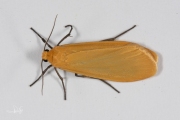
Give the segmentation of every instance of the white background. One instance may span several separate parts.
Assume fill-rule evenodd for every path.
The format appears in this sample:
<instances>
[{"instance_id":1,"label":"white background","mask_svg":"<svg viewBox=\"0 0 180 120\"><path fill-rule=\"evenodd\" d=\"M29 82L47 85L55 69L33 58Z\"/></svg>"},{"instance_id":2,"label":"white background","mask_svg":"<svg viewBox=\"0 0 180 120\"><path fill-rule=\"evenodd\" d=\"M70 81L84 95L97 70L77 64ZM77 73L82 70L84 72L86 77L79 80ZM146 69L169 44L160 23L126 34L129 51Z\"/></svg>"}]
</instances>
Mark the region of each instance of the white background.
<instances>
[{"instance_id":1,"label":"white background","mask_svg":"<svg viewBox=\"0 0 180 120\"><path fill-rule=\"evenodd\" d=\"M0 119L3 120L81 120L176 120L180 119L180 30L180 0L28 0L1 0L0 3L0 77ZM101 82L97 80L86 78L76 78L73 73L60 71L61 75L65 78L67 91L67 100L63 101L63 92L61 83L53 69L45 75L44 96L41 95L41 82L39 82L31 88L29 86L40 74L40 67L41 55L44 43L28 28L32 27L38 31L43 37L47 38L51 30L56 14L58 14L57 24L51 38L51 45L55 45L59 40L69 32L69 29L65 29L64 26L71 23L74 27L71 38L66 39L62 44L83 42L88 41L96 41L114 36L123 31L137 24L136 28L119 38L119 39L137 43L155 51L159 55L158 71L156 75L148 79L142 81L127 83L109 82L122 92L118 94L110 88ZM21 114L9 112L14 110L14 106L23 110Z\"/></svg>"}]
</instances>

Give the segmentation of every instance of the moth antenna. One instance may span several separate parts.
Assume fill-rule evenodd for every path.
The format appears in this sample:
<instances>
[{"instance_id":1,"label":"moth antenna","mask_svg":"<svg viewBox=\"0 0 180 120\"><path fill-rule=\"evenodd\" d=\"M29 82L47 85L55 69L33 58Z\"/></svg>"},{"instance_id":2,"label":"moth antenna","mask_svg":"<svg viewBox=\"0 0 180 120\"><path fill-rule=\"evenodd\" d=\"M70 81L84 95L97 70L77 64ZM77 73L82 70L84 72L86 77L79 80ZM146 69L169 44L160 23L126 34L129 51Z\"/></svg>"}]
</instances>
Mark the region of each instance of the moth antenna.
<instances>
[{"instance_id":1,"label":"moth antenna","mask_svg":"<svg viewBox=\"0 0 180 120\"><path fill-rule=\"evenodd\" d=\"M45 48L51 36L55 26L56 20L58 15L56 15L54 22L54 24L50 34L46 42L45 41L44 50L45 52ZM43 88L44 82L43 69L43 60L42 59L41 64L42 78L42 87L41 92L43 96Z\"/></svg>"},{"instance_id":2,"label":"moth antenna","mask_svg":"<svg viewBox=\"0 0 180 120\"><path fill-rule=\"evenodd\" d=\"M56 21L58 14L57 14L55 18L53 27L49 36L46 42L45 41L44 51L45 49L45 48L51 36L55 26Z\"/></svg>"},{"instance_id":3,"label":"moth antenna","mask_svg":"<svg viewBox=\"0 0 180 120\"><path fill-rule=\"evenodd\" d=\"M44 81L43 68L43 60L41 61L41 65L42 77L42 87L41 92L43 96L43 89Z\"/></svg>"}]
</instances>

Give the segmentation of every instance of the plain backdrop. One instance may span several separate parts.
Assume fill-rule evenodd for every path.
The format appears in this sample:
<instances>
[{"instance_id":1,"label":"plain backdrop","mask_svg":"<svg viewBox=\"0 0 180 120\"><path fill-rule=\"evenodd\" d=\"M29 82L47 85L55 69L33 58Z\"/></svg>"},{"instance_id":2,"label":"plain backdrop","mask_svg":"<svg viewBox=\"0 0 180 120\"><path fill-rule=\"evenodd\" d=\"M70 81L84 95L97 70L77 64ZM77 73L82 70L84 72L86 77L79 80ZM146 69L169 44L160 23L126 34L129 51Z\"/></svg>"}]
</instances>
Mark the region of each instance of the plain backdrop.
<instances>
[{"instance_id":1,"label":"plain backdrop","mask_svg":"<svg viewBox=\"0 0 180 120\"><path fill-rule=\"evenodd\" d=\"M180 0L0 0L0 91L0 119L3 120L82 120L176 120L180 119L180 54ZM67 91L67 100L63 100L63 92L61 82L52 68L44 77L44 93L42 97L41 92L41 81L30 88L29 85L41 74L40 64L42 51L44 45L37 35L36 35L29 29L32 27L38 31L43 37L47 39L53 26L54 18L58 13L58 16L55 28L49 43L53 46L63 37L69 32L69 28L64 28L65 25L70 24L74 26L71 37L65 40L62 44L77 43L81 42L98 41L102 39L113 37L119 33L137 24L136 28L119 38L119 40L124 40L137 43L154 51L159 55L158 70L156 75L148 79L136 82L127 83L113 82L108 82L122 92L119 94L98 80L86 78L75 77L73 73L58 70L65 80ZM44 68L49 64L44 63Z\"/></svg>"}]
</instances>

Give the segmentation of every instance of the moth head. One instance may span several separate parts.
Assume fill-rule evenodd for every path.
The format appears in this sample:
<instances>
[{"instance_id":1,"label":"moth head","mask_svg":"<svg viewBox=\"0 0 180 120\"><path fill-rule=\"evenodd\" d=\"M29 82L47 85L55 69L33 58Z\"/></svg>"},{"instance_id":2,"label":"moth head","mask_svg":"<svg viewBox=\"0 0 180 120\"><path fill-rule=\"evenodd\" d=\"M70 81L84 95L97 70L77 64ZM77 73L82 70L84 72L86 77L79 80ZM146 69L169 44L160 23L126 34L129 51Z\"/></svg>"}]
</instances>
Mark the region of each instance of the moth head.
<instances>
[{"instance_id":1,"label":"moth head","mask_svg":"<svg viewBox=\"0 0 180 120\"><path fill-rule=\"evenodd\" d=\"M49 61L48 60L48 54L49 50L47 49L43 51L42 56L42 60L45 62Z\"/></svg>"}]
</instances>

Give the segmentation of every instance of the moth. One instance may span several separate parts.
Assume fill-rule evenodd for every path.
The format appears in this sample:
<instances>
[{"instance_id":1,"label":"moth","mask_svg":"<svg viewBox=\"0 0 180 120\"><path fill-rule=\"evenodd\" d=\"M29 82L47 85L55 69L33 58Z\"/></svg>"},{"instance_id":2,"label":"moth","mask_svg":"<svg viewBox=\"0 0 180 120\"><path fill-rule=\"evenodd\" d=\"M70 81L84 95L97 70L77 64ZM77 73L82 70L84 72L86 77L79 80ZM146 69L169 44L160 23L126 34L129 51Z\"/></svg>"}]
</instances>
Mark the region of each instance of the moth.
<instances>
[{"instance_id":1,"label":"moth","mask_svg":"<svg viewBox=\"0 0 180 120\"><path fill-rule=\"evenodd\" d=\"M123 32L112 38L107 39L95 42L88 42L60 45L66 38L70 37L73 27L72 25L67 25L64 27L70 27L70 30L68 34L60 40L58 44L54 47L50 46L48 42L50 38L54 28L57 16L56 16L52 30L47 40L46 40L37 32L32 28L31 28L41 39L45 43L44 48L42 55L42 59L41 63L42 73L37 80L33 82L30 86L34 85L42 76L42 90L43 88L43 76L47 71L48 69L53 67L58 76L62 82L63 87L64 91L64 98L66 101L66 91L63 79L59 73L57 69L59 69L75 73L75 76L80 77L88 77L98 79L105 83L119 93L120 92L107 82L105 80L113 81L118 82L132 82L142 80L150 77L156 74L157 70L158 55L153 51L138 44L126 41L115 41L115 39L126 33L136 27L136 25ZM43 61L46 62L48 61L50 64L47 68L43 70ZM51 50L45 49L47 45Z\"/></svg>"}]
</instances>

